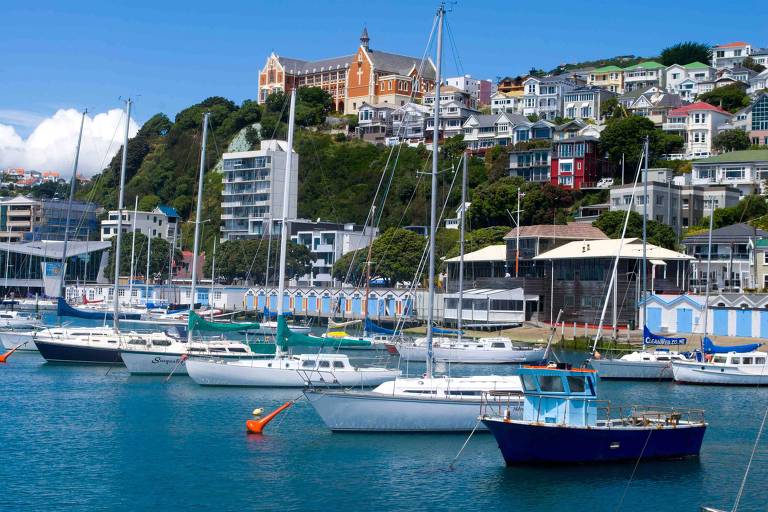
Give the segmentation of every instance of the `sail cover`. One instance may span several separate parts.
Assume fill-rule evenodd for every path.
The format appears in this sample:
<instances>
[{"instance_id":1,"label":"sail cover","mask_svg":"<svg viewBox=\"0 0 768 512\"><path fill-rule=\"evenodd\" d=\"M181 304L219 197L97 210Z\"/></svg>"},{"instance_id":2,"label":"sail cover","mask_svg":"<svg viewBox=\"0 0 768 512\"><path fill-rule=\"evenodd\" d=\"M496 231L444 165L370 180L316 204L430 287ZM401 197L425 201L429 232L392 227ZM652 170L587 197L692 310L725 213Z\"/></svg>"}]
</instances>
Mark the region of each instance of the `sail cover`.
<instances>
[{"instance_id":1,"label":"sail cover","mask_svg":"<svg viewBox=\"0 0 768 512\"><path fill-rule=\"evenodd\" d=\"M328 322L328 326L332 328L341 328L353 325L358 324L362 321L360 320L354 320L343 322L336 322L332 320L334 319L329 319Z\"/></svg>"},{"instance_id":2,"label":"sail cover","mask_svg":"<svg viewBox=\"0 0 768 512\"><path fill-rule=\"evenodd\" d=\"M264 317L267 318L277 318L278 314L276 311L271 311L269 308L265 306L264 309ZM283 315L287 317L291 317L294 315L290 312L284 312Z\"/></svg>"},{"instance_id":3,"label":"sail cover","mask_svg":"<svg viewBox=\"0 0 768 512\"><path fill-rule=\"evenodd\" d=\"M711 354L733 352L742 353L751 352L756 350L763 344L759 343L731 346L722 346L716 345L709 337L704 337L703 344L704 353Z\"/></svg>"},{"instance_id":4,"label":"sail cover","mask_svg":"<svg viewBox=\"0 0 768 512\"><path fill-rule=\"evenodd\" d=\"M432 329L433 334L434 333L441 334L465 334L461 331L453 329L442 328L434 326Z\"/></svg>"},{"instance_id":5,"label":"sail cover","mask_svg":"<svg viewBox=\"0 0 768 512\"><path fill-rule=\"evenodd\" d=\"M644 334L643 345L683 345L687 343L687 339L683 337L666 337L654 334L650 330L647 326L644 326Z\"/></svg>"},{"instance_id":6,"label":"sail cover","mask_svg":"<svg viewBox=\"0 0 768 512\"><path fill-rule=\"evenodd\" d=\"M347 347L371 346L370 342L362 339L342 338L326 338L315 336L310 336L293 332L289 328L284 316L279 316L278 321L276 342L280 345L283 350L287 350L288 347L295 346L316 346Z\"/></svg>"},{"instance_id":7,"label":"sail cover","mask_svg":"<svg viewBox=\"0 0 768 512\"><path fill-rule=\"evenodd\" d=\"M69 305L63 297L57 297L57 312L58 316L65 316L96 320L113 320L114 316L112 312L107 310L101 311L94 310L92 311L86 311L75 308ZM119 313L119 319L124 320L137 320L141 319L141 313Z\"/></svg>"},{"instance_id":8,"label":"sail cover","mask_svg":"<svg viewBox=\"0 0 768 512\"><path fill-rule=\"evenodd\" d=\"M366 332L371 333L389 335L393 335L397 334L397 331L380 326L372 321L368 317L365 320L364 328Z\"/></svg>"},{"instance_id":9,"label":"sail cover","mask_svg":"<svg viewBox=\"0 0 768 512\"><path fill-rule=\"evenodd\" d=\"M260 329L260 323L245 323L223 322L215 322L206 320L193 311L189 312L188 326L189 332L194 330L201 331L226 332L251 330Z\"/></svg>"}]
</instances>

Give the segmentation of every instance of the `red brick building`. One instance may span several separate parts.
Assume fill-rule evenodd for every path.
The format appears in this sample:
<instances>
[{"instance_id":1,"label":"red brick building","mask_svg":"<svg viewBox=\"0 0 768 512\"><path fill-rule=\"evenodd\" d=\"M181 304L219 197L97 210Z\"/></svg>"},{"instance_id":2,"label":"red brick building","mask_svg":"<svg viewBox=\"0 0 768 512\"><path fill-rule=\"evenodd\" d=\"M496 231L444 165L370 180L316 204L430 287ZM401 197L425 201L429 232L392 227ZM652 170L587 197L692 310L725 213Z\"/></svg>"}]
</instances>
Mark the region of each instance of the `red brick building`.
<instances>
[{"instance_id":1,"label":"red brick building","mask_svg":"<svg viewBox=\"0 0 768 512\"><path fill-rule=\"evenodd\" d=\"M577 190L594 187L601 178L610 176L610 170L607 160L598 153L598 139L590 136L576 136L565 139L554 141L552 149L550 182L568 189Z\"/></svg>"}]
</instances>

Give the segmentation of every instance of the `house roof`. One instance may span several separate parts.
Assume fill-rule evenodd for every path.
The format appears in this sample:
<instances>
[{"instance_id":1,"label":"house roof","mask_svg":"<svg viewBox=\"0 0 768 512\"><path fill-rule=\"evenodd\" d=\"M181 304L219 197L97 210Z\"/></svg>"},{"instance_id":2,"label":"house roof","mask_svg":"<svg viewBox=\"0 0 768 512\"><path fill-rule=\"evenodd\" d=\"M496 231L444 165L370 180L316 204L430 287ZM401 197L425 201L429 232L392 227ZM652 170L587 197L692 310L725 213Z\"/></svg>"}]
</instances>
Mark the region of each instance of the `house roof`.
<instances>
[{"instance_id":1,"label":"house roof","mask_svg":"<svg viewBox=\"0 0 768 512\"><path fill-rule=\"evenodd\" d=\"M768 150L764 149L759 150L745 150L729 152L696 161L694 165L710 164L731 163L764 162L768 161Z\"/></svg>"},{"instance_id":2,"label":"house roof","mask_svg":"<svg viewBox=\"0 0 768 512\"><path fill-rule=\"evenodd\" d=\"M734 241L740 239L747 239L757 237L768 237L768 232L754 227L745 223L740 223L716 229L712 231L712 237L713 241ZM683 243L687 244L708 243L709 235L709 231L684 238Z\"/></svg>"},{"instance_id":3,"label":"house roof","mask_svg":"<svg viewBox=\"0 0 768 512\"><path fill-rule=\"evenodd\" d=\"M520 226L520 237L557 238L561 239L588 240L607 239L608 237L599 229L590 224L573 222L565 225L557 224L552 224L525 226ZM505 234L504 240L517 238L517 227Z\"/></svg>"},{"instance_id":4,"label":"house roof","mask_svg":"<svg viewBox=\"0 0 768 512\"><path fill-rule=\"evenodd\" d=\"M614 65L607 65L609 66L605 66L597 68L592 71L597 72L603 72L618 71L622 71L622 68L619 67Z\"/></svg>"},{"instance_id":5,"label":"house roof","mask_svg":"<svg viewBox=\"0 0 768 512\"><path fill-rule=\"evenodd\" d=\"M683 68L688 69L708 69L710 66L706 64L696 61L698 62L693 62L682 66Z\"/></svg>"},{"instance_id":6,"label":"house roof","mask_svg":"<svg viewBox=\"0 0 768 512\"><path fill-rule=\"evenodd\" d=\"M656 69L665 68L665 66L657 62L653 61L645 61L647 62L642 62L623 69L625 70L640 69Z\"/></svg>"},{"instance_id":7,"label":"house roof","mask_svg":"<svg viewBox=\"0 0 768 512\"><path fill-rule=\"evenodd\" d=\"M708 103L699 101L691 104L682 106L674 109L669 112L669 116L686 116L689 112L698 111L711 111L720 113L725 115L732 116L731 113L721 108L715 106Z\"/></svg>"},{"instance_id":8,"label":"house roof","mask_svg":"<svg viewBox=\"0 0 768 512\"><path fill-rule=\"evenodd\" d=\"M620 258L629 259L643 259L643 245L642 240L635 238L626 238L622 246L621 239L574 241L534 257L533 260L554 260L600 258L615 258L621 246ZM691 256L650 244L646 244L646 252L648 260L678 260L693 260Z\"/></svg>"},{"instance_id":9,"label":"house roof","mask_svg":"<svg viewBox=\"0 0 768 512\"><path fill-rule=\"evenodd\" d=\"M491 245L479 250L465 254L464 258L464 262L466 262L506 261L506 245L502 244L498 245ZM460 261L460 257L456 256L445 260L447 263Z\"/></svg>"},{"instance_id":10,"label":"house roof","mask_svg":"<svg viewBox=\"0 0 768 512\"><path fill-rule=\"evenodd\" d=\"M0 252L4 253L7 251L16 253L57 259L61 258L63 249L64 241L35 241L26 243L10 242L0 242ZM68 241L67 246L67 257L76 256L110 248L112 242L86 241Z\"/></svg>"},{"instance_id":11,"label":"house roof","mask_svg":"<svg viewBox=\"0 0 768 512\"><path fill-rule=\"evenodd\" d=\"M314 61L306 61L304 60L278 56L278 60L288 73L296 73L313 72L313 70L327 69L344 68L354 59L353 55L336 57Z\"/></svg>"},{"instance_id":12,"label":"house roof","mask_svg":"<svg viewBox=\"0 0 768 512\"><path fill-rule=\"evenodd\" d=\"M740 42L736 41L738 42L733 42L715 46L715 48L720 48L739 47L743 47L748 45L749 44L744 42Z\"/></svg>"},{"instance_id":13,"label":"house roof","mask_svg":"<svg viewBox=\"0 0 768 512\"><path fill-rule=\"evenodd\" d=\"M0 200L0 204L1 203L5 205L20 204L26 205L31 204L38 204L38 201L32 198L21 195L19 195L12 198L5 200Z\"/></svg>"},{"instance_id":14,"label":"house roof","mask_svg":"<svg viewBox=\"0 0 768 512\"><path fill-rule=\"evenodd\" d=\"M179 215L177 211L174 207L167 205L161 205L163 204L156 206L156 210L157 209L168 217L174 217L178 219Z\"/></svg>"},{"instance_id":15,"label":"house roof","mask_svg":"<svg viewBox=\"0 0 768 512\"><path fill-rule=\"evenodd\" d=\"M406 56L375 50L368 49L367 52L376 69L402 75L406 75L414 68L419 69L421 62L420 58ZM430 60L426 60L422 72L422 76L429 79L435 79L435 69Z\"/></svg>"}]
</instances>

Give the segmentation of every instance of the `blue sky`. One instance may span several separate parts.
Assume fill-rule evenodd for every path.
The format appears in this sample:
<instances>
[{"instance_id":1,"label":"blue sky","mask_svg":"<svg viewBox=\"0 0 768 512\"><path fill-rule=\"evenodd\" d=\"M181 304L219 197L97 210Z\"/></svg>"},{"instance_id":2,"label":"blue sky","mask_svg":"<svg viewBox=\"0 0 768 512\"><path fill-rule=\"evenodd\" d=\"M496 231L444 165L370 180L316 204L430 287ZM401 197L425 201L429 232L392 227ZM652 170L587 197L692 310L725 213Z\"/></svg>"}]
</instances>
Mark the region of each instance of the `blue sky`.
<instances>
[{"instance_id":1,"label":"blue sky","mask_svg":"<svg viewBox=\"0 0 768 512\"><path fill-rule=\"evenodd\" d=\"M287 56L310 59L353 53L363 24L368 26L373 48L416 55L422 53L437 3L433 1L344 2L340 1L250 1L228 0L223 2L165 1L41 1L29 2L2 0L0 24L0 123L14 126L22 138L28 135L37 122L60 109L88 107L96 113L119 107L118 96L138 96L134 117L141 123L159 110L172 116L179 110L213 94L239 101L256 96L258 70L271 50ZM654 55L663 47L685 39L711 43L745 40L757 46L768 46L763 3L755 1L740 1L737 8L709 0L657 3L651 9L638 2L518 2L487 0L481 2L462 0L453 5L449 18L463 68L458 70L453 55L447 54L447 73L454 74L461 71L484 78L523 73L532 66L548 69L560 63L624 54Z\"/></svg>"}]
</instances>

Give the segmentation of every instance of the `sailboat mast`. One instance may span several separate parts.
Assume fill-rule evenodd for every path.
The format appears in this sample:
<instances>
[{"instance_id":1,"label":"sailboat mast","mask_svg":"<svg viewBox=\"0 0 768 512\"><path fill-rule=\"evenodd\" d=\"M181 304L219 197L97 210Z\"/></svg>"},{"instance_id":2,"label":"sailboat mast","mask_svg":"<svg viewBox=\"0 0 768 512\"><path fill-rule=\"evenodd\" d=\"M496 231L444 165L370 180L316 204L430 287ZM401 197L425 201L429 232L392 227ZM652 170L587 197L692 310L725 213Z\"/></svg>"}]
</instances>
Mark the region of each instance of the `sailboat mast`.
<instances>
[{"instance_id":1,"label":"sailboat mast","mask_svg":"<svg viewBox=\"0 0 768 512\"><path fill-rule=\"evenodd\" d=\"M707 256L706 275L705 284L706 282L704 310L704 319L702 343L702 350L703 348L703 337L707 336L708 332L708 314L709 304L711 268L712 237L714 213L715 208L714 207L715 202L714 199L710 199L710 212Z\"/></svg>"},{"instance_id":2,"label":"sailboat mast","mask_svg":"<svg viewBox=\"0 0 768 512\"><path fill-rule=\"evenodd\" d=\"M280 246L280 260L277 305L277 320L279 322L284 313L284 298L287 252L288 226L288 210L290 198L291 178L293 155L294 123L295 115L296 91L294 88L291 93L290 104L288 134L285 174L283 184L283 195ZM280 356L281 352L279 340L276 344L276 356Z\"/></svg>"},{"instance_id":3,"label":"sailboat mast","mask_svg":"<svg viewBox=\"0 0 768 512\"><path fill-rule=\"evenodd\" d=\"M122 236L122 216L124 205L124 194L125 180L127 161L127 150L129 133L130 117L132 102L131 98L126 99L126 114L123 147L121 163L120 182L119 188L117 232L115 247L115 253L113 259L114 263L113 312L113 325L115 332L119 332L119 299L118 294L119 290L120 256Z\"/></svg>"},{"instance_id":4,"label":"sailboat mast","mask_svg":"<svg viewBox=\"0 0 768 512\"><path fill-rule=\"evenodd\" d=\"M205 165L208 120L210 114L206 112L203 117L201 148L201 155L199 169L197 199L196 216L194 232L190 297L190 315L194 311L196 292L196 284L197 262L198 256L201 218L203 185ZM187 331L188 342L192 342L192 330Z\"/></svg>"},{"instance_id":5,"label":"sailboat mast","mask_svg":"<svg viewBox=\"0 0 768 512\"><path fill-rule=\"evenodd\" d=\"M643 188L644 192L643 205L643 226L642 230L643 242L642 278L642 300L643 324L647 323L647 236L648 193L648 173L649 151L649 136L645 136L644 151ZM643 334L643 345L645 345L645 337Z\"/></svg>"},{"instance_id":6,"label":"sailboat mast","mask_svg":"<svg viewBox=\"0 0 768 512\"><path fill-rule=\"evenodd\" d=\"M211 275L211 292L209 295L213 301L213 291L215 287L216 271L216 239L214 236L213 255ZM213 320L213 309L211 306L210 319Z\"/></svg>"},{"instance_id":7,"label":"sailboat mast","mask_svg":"<svg viewBox=\"0 0 768 512\"><path fill-rule=\"evenodd\" d=\"M463 286L464 268L465 244L465 220L467 211L466 206L466 198L468 174L468 159L469 155L466 151L463 156L462 175L461 202L460 235L460 252L459 269L458 292L458 308L457 321L458 339L460 343L462 339L463 315L463 296L464 290Z\"/></svg>"},{"instance_id":8,"label":"sailboat mast","mask_svg":"<svg viewBox=\"0 0 768 512\"><path fill-rule=\"evenodd\" d=\"M65 283L66 255L68 243L72 204L74 197L76 186L76 180L81 143L85 117L87 113L87 109L85 109L82 114L73 167L73 171L70 186L70 191L65 224L62 254L62 261L60 287L60 296L65 297Z\"/></svg>"},{"instance_id":9,"label":"sailboat mast","mask_svg":"<svg viewBox=\"0 0 768 512\"><path fill-rule=\"evenodd\" d=\"M430 225L429 248L428 311L426 338L427 343L426 364L426 377L431 379L433 368L433 333L435 290L435 240L436 234L438 161L440 117L440 106L442 43L442 33L445 9L442 3L438 10L438 30L436 64L434 114L433 145L431 183Z\"/></svg>"},{"instance_id":10,"label":"sailboat mast","mask_svg":"<svg viewBox=\"0 0 768 512\"><path fill-rule=\"evenodd\" d=\"M147 259L145 281L145 306L148 301L149 297L149 279L150 271L151 249L151 243L152 237L148 235L147 254Z\"/></svg>"},{"instance_id":11,"label":"sailboat mast","mask_svg":"<svg viewBox=\"0 0 768 512\"><path fill-rule=\"evenodd\" d=\"M366 273L365 296L364 319L364 334L367 334L367 321L369 313L368 307L370 290L370 270L372 253L373 235L373 228L375 220L375 214L376 208L373 204L372 209L370 223L369 243L368 247L366 263Z\"/></svg>"},{"instance_id":12,"label":"sailboat mast","mask_svg":"<svg viewBox=\"0 0 768 512\"><path fill-rule=\"evenodd\" d=\"M135 246L136 226L136 222L138 203L138 195L135 195L135 202L132 223L132 236L131 251L130 268L129 285L128 300L130 305L132 302L133 282L134 278L135 262Z\"/></svg>"}]
</instances>

